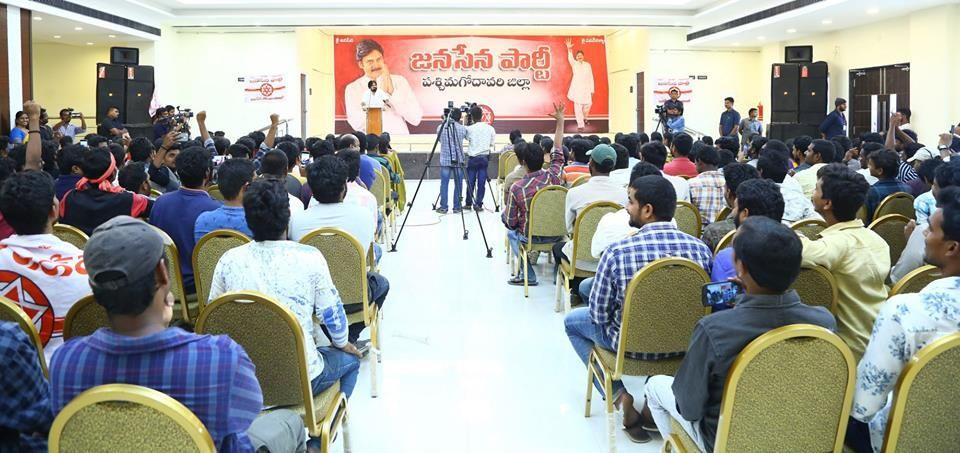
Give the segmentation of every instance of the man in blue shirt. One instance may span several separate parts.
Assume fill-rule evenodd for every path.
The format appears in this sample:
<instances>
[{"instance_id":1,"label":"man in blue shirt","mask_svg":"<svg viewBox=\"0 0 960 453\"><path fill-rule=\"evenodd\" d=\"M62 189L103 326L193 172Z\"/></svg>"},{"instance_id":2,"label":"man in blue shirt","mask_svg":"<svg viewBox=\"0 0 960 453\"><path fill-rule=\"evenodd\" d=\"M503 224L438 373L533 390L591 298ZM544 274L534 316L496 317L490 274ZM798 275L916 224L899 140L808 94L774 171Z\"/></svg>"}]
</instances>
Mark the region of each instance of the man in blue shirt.
<instances>
[{"instance_id":1,"label":"man in blue shirt","mask_svg":"<svg viewBox=\"0 0 960 453\"><path fill-rule=\"evenodd\" d=\"M726 97L724 100L725 111L721 113L719 127L720 136L728 136L736 138L739 131L739 127L741 119L740 114L733 108L734 104L734 98L730 97Z\"/></svg>"},{"instance_id":2,"label":"man in blue shirt","mask_svg":"<svg viewBox=\"0 0 960 453\"><path fill-rule=\"evenodd\" d=\"M838 97L835 101L835 110L828 114L819 127L823 139L828 139L837 136L846 136L846 119L843 114L847 107L847 100Z\"/></svg>"},{"instance_id":3,"label":"man in blue shirt","mask_svg":"<svg viewBox=\"0 0 960 453\"><path fill-rule=\"evenodd\" d=\"M15 322L0 321L0 366L3 370L3 386L0 386L0 452L47 452L47 434L54 417L51 407L50 387L41 370L37 350L21 327Z\"/></svg>"},{"instance_id":4,"label":"man in blue shirt","mask_svg":"<svg viewBox=\"0 0 960 453\"><path fill-rule=\"evenodd\" d=\"M225 161L218 169L218 186L225 199L224 205L212 211L205 212L199 215L195 223L194 236L195 242L199 242L203 236L215 230L226 229L238 231L252 238L252 233L247 224L243 207L243 197L246 189L253 180L255 172L254 164L250 160L241 158Z\"/></svg>"},{"instance_id":5,"label":"man in blue shirt","mask_svg":"<svg viewBox=\"0 0 960 453\"><path fill-rule=\"evenodd\" d=\"M884 149L870 153L868 160L868 167L871 175L879 180L868 189L865 204L867 215L867 223L875 219L874 212L882 200L892 194L899 192L911 193L909 187L897 179L899 166L901 162L897 153L891 150Z\"/></svg>"},{"instance_id":6,"label":"man in blue shirt","mask_svg":"<svg viewBox=\"0 0 960 453\"><path fill-rule=\"evenodd\" d=\"M196 244L194 231L197 219L202 213L218 209L222 204L210 197L204 189L212 174L212 162L208 151L202 147L192 146L182 151L176 158L177 173L181 181L180 189L163 195L156 200L150 215L150 223L164 231L177 245L185 293L192 294L196 291L192 266L192 253Z\"/></svg>"},{"instance_id":7,"label":"man in blue shirt","mask_svg":"<svg viewBox=\"0 0 960 453\"><path fill-rule=\"evenodd\" d=\"M785 202L779 187L772 181L768 179L753 179L743 182L736 188L736 196L730 216L737 229L748 217L757 216L764 216L781 223L785 207ZM736 276L733 253L735 249L731 246L718 252L714 259L711 274L711 281L715 282L728 280Z\"/></svg>"}]
</instances>

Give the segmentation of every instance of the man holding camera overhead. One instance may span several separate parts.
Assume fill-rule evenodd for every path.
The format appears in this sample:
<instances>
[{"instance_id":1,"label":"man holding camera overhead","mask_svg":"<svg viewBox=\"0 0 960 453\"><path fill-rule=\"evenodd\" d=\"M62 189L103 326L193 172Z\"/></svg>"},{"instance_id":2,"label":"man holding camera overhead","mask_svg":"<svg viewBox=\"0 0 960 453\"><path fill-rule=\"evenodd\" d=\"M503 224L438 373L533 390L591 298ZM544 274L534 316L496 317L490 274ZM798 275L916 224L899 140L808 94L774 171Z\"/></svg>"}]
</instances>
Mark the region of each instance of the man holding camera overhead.
<instances>
[{"instance_id":1,"label":"man holding camera overhead","mask_svg":"<svg viewBox=\"0 0 960 453\"><path fill-rule=\"evenodd\" d=\"M75 138L77 134L85 133L86 129L86 123L82 113L76 112L71 108L66 108L59 111L60 121L53 126L54 136L58 139L65 137ZM71 124L72 118L79 118L81 123L80 127Z\"/></svg>"}]
</instances>

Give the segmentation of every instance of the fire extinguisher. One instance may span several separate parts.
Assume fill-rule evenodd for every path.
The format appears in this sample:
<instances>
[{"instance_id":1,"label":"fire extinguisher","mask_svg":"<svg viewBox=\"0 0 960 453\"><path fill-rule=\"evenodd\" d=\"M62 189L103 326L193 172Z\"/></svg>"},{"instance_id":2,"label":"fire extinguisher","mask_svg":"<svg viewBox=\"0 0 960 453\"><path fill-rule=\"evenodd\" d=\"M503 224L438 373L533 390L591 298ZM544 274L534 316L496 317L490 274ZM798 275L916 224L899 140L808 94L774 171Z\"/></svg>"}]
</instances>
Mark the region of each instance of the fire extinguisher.
<instances>
[{"instance_id":1,"label":"fire extinguisher","mask_svg":"<svg viewBox=\"0 0 960 453\"><path fill-rule=\"evenodd\" d=\"M762 123L763 119L764 109L762 103L763 102L757 104L759 105L757 106L758 110L758 118Z\"/></svg>"}]
</instances>

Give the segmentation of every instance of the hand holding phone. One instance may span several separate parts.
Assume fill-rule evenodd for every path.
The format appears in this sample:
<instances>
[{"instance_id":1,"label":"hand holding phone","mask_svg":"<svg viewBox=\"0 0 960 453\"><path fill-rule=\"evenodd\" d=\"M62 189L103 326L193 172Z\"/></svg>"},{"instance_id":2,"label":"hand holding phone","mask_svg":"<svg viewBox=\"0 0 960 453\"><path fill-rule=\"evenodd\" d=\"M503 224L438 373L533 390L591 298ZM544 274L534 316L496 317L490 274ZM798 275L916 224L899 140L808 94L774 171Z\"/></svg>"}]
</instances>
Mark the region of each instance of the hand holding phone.
<instances>
[{"instance_id":1,"label":"hand holding phone","mask_svg":"<svg viewBox=\"0 0 960 453\"><path fill-rule=\"evenodd\" d=\"M721 282L713 282L703 285L702 290L702 302L705 307L712 307L715 311L729 308L733 306L736 298L744 292L743 287L735 281L725 281Z\"/></svg>"}]
</instances>

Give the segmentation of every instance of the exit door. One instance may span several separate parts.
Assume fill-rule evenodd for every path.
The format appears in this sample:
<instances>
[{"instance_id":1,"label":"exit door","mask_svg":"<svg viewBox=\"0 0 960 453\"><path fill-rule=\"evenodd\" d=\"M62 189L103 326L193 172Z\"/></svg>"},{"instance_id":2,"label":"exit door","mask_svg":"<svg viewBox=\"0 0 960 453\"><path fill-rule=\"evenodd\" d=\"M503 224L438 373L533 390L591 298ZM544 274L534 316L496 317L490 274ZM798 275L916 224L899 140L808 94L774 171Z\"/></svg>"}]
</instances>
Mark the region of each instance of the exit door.
<instances>
[{"instance_id":1,"label":"exit door","mask_svg":"<svg viewBox=\"0 0 960 453\"><path fill-rule=\"evenodd\" d=\"M910 70L909 63L881 67L856 69L850 71L850 93L848 117L850 122L849 135L857 136L865 132L880 132L887 130L890 114L901 108L909 108L910 102L910 92L909 88Z\"/></svg>"}]
</instances>

